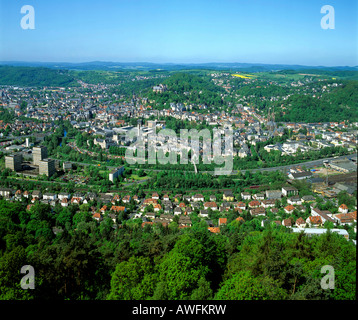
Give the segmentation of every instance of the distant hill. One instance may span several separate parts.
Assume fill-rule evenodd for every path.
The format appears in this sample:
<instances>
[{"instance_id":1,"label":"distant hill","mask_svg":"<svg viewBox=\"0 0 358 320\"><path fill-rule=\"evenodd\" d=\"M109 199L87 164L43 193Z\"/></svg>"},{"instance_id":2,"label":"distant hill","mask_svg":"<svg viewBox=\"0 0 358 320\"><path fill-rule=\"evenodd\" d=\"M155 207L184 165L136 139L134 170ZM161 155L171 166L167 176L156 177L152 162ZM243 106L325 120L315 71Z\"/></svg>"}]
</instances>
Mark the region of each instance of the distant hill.
<instances>
[{"instance_id":1,"label":"distant hill","mask_svg":"<svg viewBox=\"0 0 358 320\"><path fill-rule=\"evenodd\" d=\"M36 67L45 67L53 69L89 70L104 70L109 71L132 70L147 70L160 69L170 71L194 69L226 70L249 72L271 71L286 70L300 70L304 69L325 70L336 70L338 71L343 70L358 71L358 67L340 66L333 67L317 66L313 67L311 66L297 65L275 64L243 63L214 63L159 63L137 62L114 62L98 61L79 63L55 62L24 62L14 61L0 62L0 65L2 65Z\"/></svg>"},{"instance_id":2,"label":"distant hill","mask_svg":"<svg viewBox=\"0 0 358 320\"><path fill-rule=\"evenodd\" d=\"M74 86L78 85L75 79L70 75L69 76L68 70L56 70L48 68L42 67L6 66L0 66L0 85L30 86L32 87L41 86L57 86L61 87L70 86Z\"/></svg>"}]
</instances>

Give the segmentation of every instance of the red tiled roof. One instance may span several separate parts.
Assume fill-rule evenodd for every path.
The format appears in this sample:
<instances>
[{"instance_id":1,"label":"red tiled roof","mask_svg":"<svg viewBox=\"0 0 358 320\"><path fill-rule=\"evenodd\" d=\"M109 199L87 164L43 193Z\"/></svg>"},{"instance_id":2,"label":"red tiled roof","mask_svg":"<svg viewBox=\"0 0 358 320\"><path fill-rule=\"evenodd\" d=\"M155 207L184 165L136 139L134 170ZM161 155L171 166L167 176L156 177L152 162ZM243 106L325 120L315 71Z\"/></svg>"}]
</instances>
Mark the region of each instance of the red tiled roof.
<instances>
[{"instance_id":1,"label":"red tiled roof","mask_svg":"<svg viewBox=\"0 0 358 320\"><path fill-rule=\"evenodd\" d=\"M322 220L320 216L310 216L309 218L311 223L314 224L321 224L322 222Z\"/></svg>"},{"instance_id":2,"label":"red tiled roof","mask_svg":"<svg viewBox=\"0 0 358 320\"><path fill-rule=\"evenodd\" d=\"M292 211L296 208L292 205L289 205L284 208L286 211Z\"/></svg>"},{"instance_id":3,"label":"red tiled roof","mask_svg":"<svg viewBox=\"0 0 358 320\"><path fill-rule=\"evenodd\" d=\"M228 223L227 222L227 218L219 218L219 225L224 224Z\"/></svg>"},{"instance_id":4,"label":"red tiled roof","mask_svg":"<svg viewBox=\"0 0 358 320\"><path fill-rule=\"evenodd\" d=\"M260 202L256 200L253 200L249 202L249 206L252 207L261 205L260 204Z\"/></svg>"},{"instance_id":5,"label":"red tiled roof","mask_svg":"<svg viewBox=\"0 0 358 320\"><path fill-rule=\"evenodd\" d=\"M125 211L125 207L123 206L112 206L110 210L117 212L121 211Z\"/></svg>"},{"instance_id":6,"label":"red tiled roof","mask_svg":"<svg viewBox=\"0 0 358 320\"><path fill-rule=\"evenodd\" d=\"M217 207L217 206L216 202L205 202L204 205L204 207Z\"/></svg>"}]
</instances>

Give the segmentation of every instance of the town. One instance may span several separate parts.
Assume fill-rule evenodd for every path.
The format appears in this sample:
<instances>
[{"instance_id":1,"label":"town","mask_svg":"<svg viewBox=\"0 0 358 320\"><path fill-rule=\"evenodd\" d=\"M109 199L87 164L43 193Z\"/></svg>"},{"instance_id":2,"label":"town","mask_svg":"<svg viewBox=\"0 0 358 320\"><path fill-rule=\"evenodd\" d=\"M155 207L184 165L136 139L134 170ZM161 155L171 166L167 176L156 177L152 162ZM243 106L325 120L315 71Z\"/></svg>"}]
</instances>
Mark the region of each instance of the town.
<instances>
[{"instance_id":1,"label":"town","mask_svg":"<svg viewBox=\"0 0 358 320\"><path fill-rule=\"evenodd\" d=\"M114 229L121 225L117 219L119 212L128 219L140 221L142 225L159 223L165 226L175 222L179 228L190 227L194 221L206 221L209 231L216 233L228 222L228 212L234 213L229 220L245 221L242 214L248 214L264 227L267 222L290 227L310 227L315 232L322 232L315 227L323 227L326 221L341 229L337 229L348 238L348 233L342 226L352 225L351 239L355 242L356 222L356 204L353 199L349 207L344 203L339 203L337 196L343 193L354 199L357 180L357 157L356 153L358 122L319 122L315 123L275 121L275 113L270 109L267 114L251 105L253 96L234 95L237 103L227 102L229 108L218 111L206 105L169 102L169 107L155 109L156 101L147 97L134 94L124 95L109 94L115 85L94 85L81 80L78 87L48 87L42 88L3 86L0 92L2 114L13 114L12 121L0 120L2 160L2 168L10 170L11 188L2 188L1 195L6 199L12 201L26 198L29 210L36 202L46 203L53 207L86 204L93 218L100 223L105 217L112 219ZM253 186L231 193L230 197L207 190L201 194L187 190L184 194L178 194L176 189L161 192L161 197L145 189L146 181L156 179L155 171L166 170L147 165L142 169L125 162L125 153L129 147L136 151L135 138L128 138L128 132L136 128L146 137L162 128L198 128L231 128L233 132L233 147L229 153L234 160L233 177L253 168L253 172L261 170L280 170L286 178L278 190L272 190L263 186ZM229 73L209 73L210 80L216 85L224 89L223 98L230 95L235 78ZM155 151L174 152L180 157L183 147L180 141L171 141L169 136L166 140L154 142ZM100 175L101 185L97 192L80 193L73 189L72 194L66 185L72 182L75 187L94 186L99 183L89 176L95 172ZM306 76L302 80L285 83L281 86L308 91L313 82L312 77ZM149 88L150 95L154 93L155 97L171 90L169 86L160 83ZM309 195L300 195L300 191L291 186L297 181L306 181L310 186ZM313 88L313 96L341 85L338 81ZM58 182L66 192L46 192L46 187L38 188L47 181L51 181L52 188ZM40 182L36 190L18 188L11 182L22 182ZM211 172L205 166L198 164L181 170ZM258 82L256 78L242 76L241 85L248 86ZM262 101L288 100L289 96L262 97ZM149 78L135 76L131 81L143 81ZM320 210L328 201L331 205L330 210ZM286 193L287 185L294 189L293 195ZM199 142L199 153L203 155L203 143ZM61 127L62 132L58 133L61 123L66 123L66 127ZM271 168L266 165L268 158L273 164ZM191 92L185 90L184 95L190 97ZM139 187L143 197L137 194ZM52 145L53 135L57 141ZM285 159L292 159L286 165ZM127 188L135 186L136 190Z\"/></svg>"},{"instance_id":2,"label":"town","mask_svg":"<svg viewBox=\"0 0 358 320\"><path fill-rule=\"evenodd\" d=\"M31 74L31 81L0 85L0 263L7 266L12 253L16 252L17 264L34 266L38 280L33 294L20 289L11 290L10 297L125 300L228 299L343 299L351 299L356 290L345 290L354 280L357 215L357 148L358 116L356 110L356 84L354 72L343 71L332 74L315 70L263 72L230 72L226 70L172 70L88 71L41 69L34 68L23 72ZM336 267L338 289L328 293L317 284L322 265ZM22 72L21 67L0 67L0 81L13 72ZM14 285L4 277L4 288Z\"/></svg>"}]
</instances>

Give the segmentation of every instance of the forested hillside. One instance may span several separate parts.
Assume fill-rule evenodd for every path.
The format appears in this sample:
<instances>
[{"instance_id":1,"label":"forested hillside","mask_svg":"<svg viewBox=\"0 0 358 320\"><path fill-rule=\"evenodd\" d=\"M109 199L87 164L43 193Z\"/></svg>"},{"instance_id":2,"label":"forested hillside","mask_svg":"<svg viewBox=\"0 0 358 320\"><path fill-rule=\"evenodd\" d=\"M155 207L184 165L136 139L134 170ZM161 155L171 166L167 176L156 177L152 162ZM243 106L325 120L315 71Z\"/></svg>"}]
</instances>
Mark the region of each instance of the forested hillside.
<instances>
[{"instance_id":1,"label":"forested hillside","mask_svg":"<svg viewBox=\"0 0 358 320\"><path fill-rule=\"evenodd\" d=\"M150 90L147 93L149 100L155 100L155 102L163 106L165 102L169 108L168 102L192 104L201 104L213 107L223 106L223 101L220 95L226 90L216 85L207 77L203 74L199 75L183 72L177 72L161 82L163 84L168 86L168 90L159 94L155 93Z\"/></svg>"},{"instance_id":2,"label":"forested hillside","mask_svg":"<svg viewBox=\"0 0 358 320\"><path fill-rule=\"evenodd\" d=\"M71 86L77 86L76 80L71 76L69 75L67 70L56 70L47 68L39 67L20 67L4 66L0 66L0 85L27 86L31 86L35 87L40 86L58 86L62 87Z\"/></svg>"},{"instance_id":3,"label":"forested hillside","mask_svg":"<svg viewBox=\"0 0 358 320\"><path fill-rule=\"evenodd\" d=\"M344 82L342 86L334 88L331 92L323 93L321 98L319 98L308 95L295 94L289 97L283 104L284 109L278 111L276 120L278 121L301 122L317 122L340 121L346 120L353 121L358 121L358 81L352 80L350 81Z\"/></svg>"},{"instance_id":4,"label":"forested hillside","mask_svg":"<svg viewBox=\"0 0 358 320\"><path fill-rule=\"evenodd\" d=\"M288 228L273 226L264 230L257 220L247 215L245 223L234 219L226 226L222 226L220 234L210 234L204 221L196 224L189 228L179 229L175 220L165 228L161 224L142 227L142 220L125 221L117 230L112 228L113 221L108 217L100 224L92 219L87 206L56 207L52 213L49 205L37 204L28 211L22 202L12 203L0 199L0 299L69 299L73 300L92 299L161 299L245 299L249 300L280 299L355 299L356 281L356 247L342 236L332 233L310 238L303 235L289 233ZM24 264L34 266L36 287L33 291L20 289L21 268ZM321 267L329 264L335 268L335 290L322 290L320 283L322 276ZM55 235L51 229L55 226L63 231Z\"/></svg>"}]
</instances>

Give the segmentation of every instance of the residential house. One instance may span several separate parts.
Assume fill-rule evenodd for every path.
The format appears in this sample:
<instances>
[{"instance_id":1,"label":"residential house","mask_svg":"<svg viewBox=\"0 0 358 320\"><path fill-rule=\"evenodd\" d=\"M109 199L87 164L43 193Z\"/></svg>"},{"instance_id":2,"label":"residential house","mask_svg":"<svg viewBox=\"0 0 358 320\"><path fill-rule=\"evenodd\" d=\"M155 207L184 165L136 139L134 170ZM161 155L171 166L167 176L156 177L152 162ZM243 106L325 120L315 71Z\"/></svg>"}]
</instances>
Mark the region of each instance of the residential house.
<instances>
[{"instance_id":1,"label":"residential house","mask_svg":"<svg viewBox=\"0 0 358 320\"><path fill-rule=\"evenodd\" d=\"M287 197L287 202L288 204L297 205L301 205L302 203L301 198L297 195L293 196L292 196L288 198Z\"/></svg>"},{"instance_id":2,"label":"residential house","mask_svg":"<svg viewBox=\"0 0 358 320\"><path fill-rule=\"evenodd\" d=\"M292 227L292 220L288 218L289 219L286 219L282 220L282 225L286 227Z\"/></svg>"},{"instance_id":3,"label":"residential house","mask_svg":"<svg viewBox=\"0 0 358 320\"><path fill-rule=\"evenodd\" d=\"M282 193L285 197L286 196L298 195L298 190L294 187L289 186L287 187L282 187Z\"/></svg>"},{"instance_id":4,"label":"residential house","mask_svg":"<svg viewBox=\"0 0 358 320\"><path fill-rule=\"evenodd\" d=\"M102 221L103 219L103 215L102 217L101 213L97 212L93 214L92 217L94 219L97 221Z\"/></svg>"},{"instance_id":5,"label":"residential house","mask_svg":"<svg viewBox=\"0 0 358 320\"><path fill-rule=\"evenodd\" d=\"M335 221L332 217L332 213L330 211L324 210L325 211L320 210L316 207L311 210L311 215L314 216L320 216L322 220L322 223L326 223L324 222L329 221L334 223Z\"/></svg>"},{"instance_id":6,"label":"residential house","mask_svg":"<svg viewBox=\"0 0 358 320\"><path fill-rule=\"evenodd\" d=\"M266 208L273 207L275 206L276 200L272 199L270 200L265 200L261 201L261 203L262 207Z\"/></svg>"},{"instance_id":7,"label":"residential house","mask_svg":"<svg viewBox=\"0 0 358 320\"><path fill-rule=\"evenodd\" d=\"M113 199L113 195L111 194L100 194L99 198L99 202L104 203L111 203L111 202Z\"/></svg>"},{"instance_id":8,"label":"residential house","mask_svg":"<svg viewBox=\"0 0 358 320\"><path fill-rule=\"evenodd\" d=\"M201 217L208 218L208 211L204 209L200 210L200 211L198 216Z\"/></svg>"},{"instance_id":9,"label":"residential house","mask_svg":"<svg viewBox=\"0 0 358 320\"><path fill-rule=\"evenodd\" d=\"M234 205L234 209L237 209L246 210L246 204L243 202L241 201L239 202Z\"/></svg>"},{"instance_id":10,"label":"residential house","mask_svg":"<svg viewBox=\"0 0 358 320\"><path fill-rule=\"evenodd\" d=\"M196 202L193 202L190 204L192 209L195 210L196 209L200 209L200 204Z\"/></svg>"},{"instance_id":11,"label":"residential house","mask_svg":"<svg viewBox=\"0 0 358 320\"><path fill-rule=\"evenodd\" d=\"M112 204L115 205L117 201L118 203L121 199L119 195L120 194L116 194L114 195L113 196L113 197L111 201Z\"/></svg>"},{"instance_id":12,"label":"residential house","mask_svg":"<svg viewBox=\"0 0 358 320\"><path fill-rule=\"evenodd\" d=\"M315 201L315 197L312 195L304 195L306 196L302 196L301 199L302 202L310 202Z\"/></svg>"},{"instance_id":13,"label":"residential house","mask_svg":"<svg viewBox=\"0 0 358 320\"><path fill-rule=\"evenodd\" d=\"M339 223L339 224L344 225L348 224L349 225L357 221L357 211L353 211L355 212L345 213L343 213L335 214L334 217Z\"/></svg>"},{"instance_id":14,"label":"residential house","mask_svg":"<svg viewBox=\"0 0 358 320\"><path fill-rule=\"evenodd\" d=\"M57 194L53 193L44 193L43 195L43 199L46 200L55 200L57 198Z\"/></svg>"},{"instance_id":15,"label":"residential house","mask_svg":"<svg viewBox=\"0 0 358 320\"><path fill-rule=\"evenodd\" d=\"M70 198L70 194L66 192L61 192L59 193L58 194L58 199L61 201L66 198L68 201Z\"/></svg>"},{"instance_id":16,"label":"residential house","mask_svg":"<svg viewBox=\"0 0 358 320\"><path fill-rule=\"evenodd\" d=\"M71 204L81 204L81 200L82 202L81 198L76 197L72 197L71 200Z\"/></svg>"},{"instance_id":17,"label":"residential house","mask_svg":"<svg viewBox=\"0 0 358 320\"><path fill-rule=\"evenodd\" d=\"M253 199L258 200L264 200L265 199L265 195L262 193L258 193L253 195Z\"/></svg>"},{"instance_id":18,"label":"residential house","mask_svg":"<svg viewBox=\"0 0 358 320\"><path fill-rule=\"evenodd\" d=\"M266 215L266 211L265 208L261 207L258 207L250 209L250 214L253 216L264 216Z\"/></svg>"},{"instance_id":19,"label":"residential house","mask_svg":"<svg viewBox=\"0 0 358 320\"><path fill-rule=\"evenodd\" d=\"M222 225L226 225L227 223L227 218L219 218L218 221L218 226L220 227Z\"/></svg>"},{"instance_id":20,"label":"residential house","mask_svg":"<svg viewBox=\"0 0 358 320\"><path fill-rule=\"evenodd\" d=\"M189 205L186 209L185 207L185 211L184 214L187 215L191 214L193 211L193 210Z\"/></svg>"},{"instance_id":21,"label":"residential house","mask_svg":"<svg viewBox=\"0 0 358 320\"><path fill-rule=\"evenodd\" d=\"M217 199L215 195L210 195L209 200L212 202L216 202Z\"/></svg>"},{"instance_id":22,"label":"residential house","mask_svg":"<svg viewBox=\"0 0 358 320\"><path fill-rule=\"evenodd\" d=\"M181 204L180 202L178 206L183 209L185 209L186 206L184 202L181 202Z\"/></svg>"},{"instance_id":23,"label":"residential house","mask_svg":"<svg viewBox=\"0 0 358 320\"><path fill-rule=\"evenodd\" d=\"M32 198L42 199L42 195L41 191L37 190L34 190L32 193Z\"/></svg>"},{"instance_id":24,"label":"residential house","mask_svg":"<svg viewBox=\"0 0 358 320\"><path fill-rule=\"evenodd\" d=\"M231 207L230 203L226 202L223 202L220 206L220 211L228 211L232 208Z\"/></svg>"},{"instance_id":25,"label":"residential house","mask_svg":"<svg viewBox=\"0 0 358 320\"><path fill-rule=\"evenodd\" d=\"M241 192L241 196L243 200L250 200L251 198L251 194L247 192Z\"/></svg>"},{"instance_id":26,"label":"residential house","mask_svg":"<svg viewBox=\"0 0 358 320\"><path fill-rule=\"evenodd\" d=\"M179 227L191 227L192 223L190 217L186 216L180 216L178 221Z\"/></svg>"},{"instance_id":27,"label":"residential house","mask_svg":"<svg viewBox=\"0 0 358 320\"><path fill-rule=\"evenodd\" d=\"M150 204L154 205L158 203L156 199L148 198L149 199L145 199L143 203L144 206L150 205Z\"/></svg>"},{"instance_id":28,"label":"residential house","mask_svg":"<svg viewBox=\"0 0 358 320\"><path fill-rule=\"evenodd\" d=\"M174 215L181 215L182 213L182 209L180 207L176 207L174 210Z\"/></svg>"},{"instance_id":29,"label":"residential house","mask_svg":"<svg viewBox=\"0 0 358 320\"><path fill-rule=\"evenodd\" d=\"M73 197L78 198L82 201L83 201L85 197L84 194L77 192L73 194Z\"/></svg>"},{"instance_id":30,"label":"residential house","mask_svg":"<svg viewBox=\"0 0 358 320\"><path fill-rule=\"evenodd\" d=\"M130 203L131 197L130 195L126 195L122 198L122 202L125 203Z\"/></svg>"},{"instance_id":31,"label":"residential house","mask_svg":"<svg viewBox=\"0 0 358 320\"><path fill-rule=\"evenodd\" d=\"M339 212L344 214L348 213L348 208L346 204L341 204L338 209Z\"/></svg>"},{"instance_id":32,"label":"residential house","mask_svg":"<svg viewBox=\"0 0 358 320\"><path fill-rule=\"evenodd\" d=\"M110 210L117 213L124 212L126 212L126 208L123 206L111 206Z\"/></svg>"},{"instance_id":33,"label":"residential house","mask_svg":"<svg viewBox=\"0 0 358 320\"><path fill-rule=\"evenodd\" d=\"M206 210L210 208L212 210L217 210L218 208L216 202L205 202L204 205L203 204L205 210Z\"/></svg>"},{"instance_id":34,"label":"residential house","mask_svg":"<svg viewBox=\"0 0 358 320\"><path fill-rule=\"evenodd\" d=\"M174 217L174 215L168 214L164 214L160 215L159 219L163 221L168 223L168 224L173 221Z\"/></svg>"},{"instance_id":35,"label":"residential house","mask_svg":"<svg viewBox=\"0 0 358 320\"><path fill-rule=\"evenodd\" d=\"M96 193L92 192L88 192L88 194L87 195L89 200L92 201L96 199L97 199L97 197Z\"/></svg>"},{"instance_id":36,"label":"residential house","mask_svg":"<svg viewBox=\"0 0 358 320\"><path fill-rule=\"evenodd\" d=\"M135 195L134 194L133 199L136 203L139 203L141 201L138 196L139 195Z\"/></svg>"},{"instance_id":37,"label":"residential house","mask_svg":"<svg viewBox=\"0 0 358 320\"><path fill-rule=\"evenodd\" d=\"M60 206L67 207L69 204L69 200L67 198L63 198L60 203L62 205Z\"/></svg>"},{"instance_id":38,"label":"residential house","mask_svg":"<svg viewBox=\"0 0 358 320\"><path fill-rule=\"evenodd\" d=\"M208 227L208 230L213 233L220 233L220 227Z\"/></svg>"},{"instance_id":39,"label":"residential house","mask_svg":"<svg viewBox=\"0 0 358 320\"><path fill-rule=\"evenodd\" d=\"M306 225L306 221L301 217L299 217L296 221L295 223L296 227L301 228L305 228Z\"/></svg>"},{"instance_id":40,"label":"residential house","mask_svg":"<svg viewBox=\"0 0 358 320\"><path fill-rule=\"evenodd\" d=\"M108 213L108 217L111 219L112 219L113 222L116 223L116 215L114 213L110 213L109 215Z\"/></svg>"},{"instance_id":41,"label":"residential house","mask_svg":"<svg viewBox=\"0 0 358 320\"><path fill-rule=\"evenodd\" d=\"M317 226L321 226L323 224L322 219L320 216L309 216L306 220L306 222L311 229L312 225L313 227Z\"/></svg>"},{"instance_id":42,"label":"residential house","mask_svg":"<svg viewBox=\"0 0 358 320\"><path fill-rule=\"evenodd\" d=\"M266 190L266 199L271 200L281 199L282 195L282 191L278 190Z\"/></svg>"},{"instance_id":43,"label":"residential house","mask_svg":"<svg viewBox=\"0 0 358 320\"><path fill-rule=\"evenodd\" d=\"M155 217L155 213L153 212L146 212L144 216L149 219L152 219L152 221Z\"/></svg>"},{"instance_id":44,"label":"residential house","mask_svg":"<svg viewBox=\"0 0 358 320\"><path fill-rule=\"evenodd\" d=\"M284 210L286 213L290 214L294 211L295 207L293 205L289 205L285 207Z\"/></svg>"},{"instance_id":45,"label":"residential house","mask_svg":"<svg viewBox=\"0 0 358 320\"><path fill-rule=\"evenodd\" d=\"M224 201L228 201L230 202L234 201L234 196L232 190L228 190L224 191L223 195L223 199Z\"/></svg>"},{"instance_id":46,"label":"residential house","mask_svg":"<svg viewBox=\"0 0 358 320\"><path fill-rule=\"evenodd\" d=\"M25 198L29 198L30 196L30 194L26 189L23 194L23 195Z\"/></svg>"},{"instance_id":47,"label":"residential house","mask_svg":"<svg viewBox=\"0 0 358 320\"><path fill-rule=\"evenodd\" d=\"M260 202L256 200L253 200L248 203L249 208L256 208L260 206Z\"/></svg>"},{"instance_id":48,"label":"residential house","mask_svg":"<svg viewBox=\"0 0 358 320\"><path fill-rule=\"evenodd\" d=\"M201 194L196 194L192 197L193 201L197 202L200 201L204 202L204 196Z\"/></svg>"},{"instance_id":49,"label":"residential house","mask_svg":"<svg viewBox=\"0 0 358 320\"><path fill-rule=\"evenodd\" d=\"M155 206L154 204L154 211L157 212L161 210L162 208L160 204L156 204Z\"/></svg>"},{"instance_id":50,"label":"residential house","mask_svg":"<svg viewBox=\"0 0 358 320\"><path fill-rule=\"evenodd\" d=\"M16 191L15 194L15 200L21 200L22 196L22 192L20 189Z\"/></svg>"}]
</instances>

